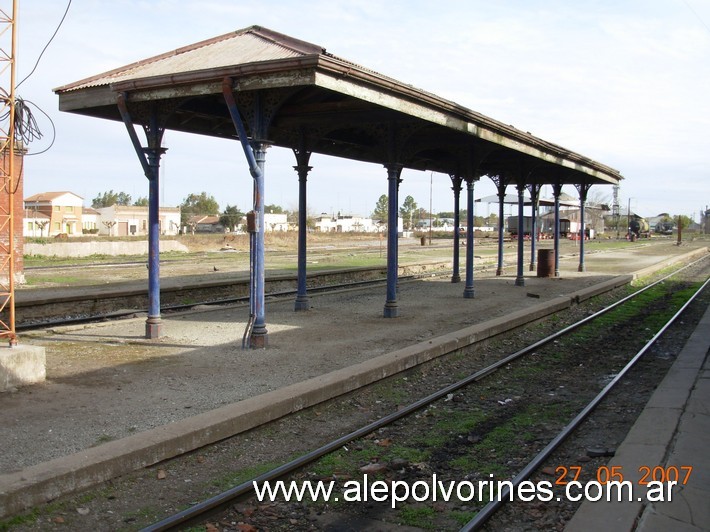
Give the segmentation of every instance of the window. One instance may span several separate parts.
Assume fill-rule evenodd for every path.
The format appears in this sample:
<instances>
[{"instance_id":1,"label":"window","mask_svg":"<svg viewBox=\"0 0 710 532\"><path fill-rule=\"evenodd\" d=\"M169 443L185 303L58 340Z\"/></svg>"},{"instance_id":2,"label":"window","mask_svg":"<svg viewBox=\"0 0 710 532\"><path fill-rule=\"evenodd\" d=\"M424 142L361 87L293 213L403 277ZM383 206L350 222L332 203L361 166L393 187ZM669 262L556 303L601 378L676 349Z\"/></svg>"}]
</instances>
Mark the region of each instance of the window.
<instances>
[{"instance_id":1,"label":"window","mask_svg":"<svg viewBox=\"0 0 710 532\"><path fill-rule=\"evenodd\" d=\"M57 231L61 231L61 222L55 222L54 225L55 230Z\"/></svg>"},{"instance_id":2,"label":"window","mask_svg":"<svg viewBox=\"0 0 710 532\"><path fill-rule=\"evenodd\" d=\"M61 210L61 206L57 205L56 204L53 208L54 211L56 212L60 212Z\"/></svg>"},{"instance_id":3,"label":"window","mask_svg":"<svg viewBox=\"0 0 710 532\"><path fill-rule=\"evenodd\" d=\"M74 211L74 207L72 206L66 206L65 209L66 212L73 213Z\"/></svg>"}]
</instances>

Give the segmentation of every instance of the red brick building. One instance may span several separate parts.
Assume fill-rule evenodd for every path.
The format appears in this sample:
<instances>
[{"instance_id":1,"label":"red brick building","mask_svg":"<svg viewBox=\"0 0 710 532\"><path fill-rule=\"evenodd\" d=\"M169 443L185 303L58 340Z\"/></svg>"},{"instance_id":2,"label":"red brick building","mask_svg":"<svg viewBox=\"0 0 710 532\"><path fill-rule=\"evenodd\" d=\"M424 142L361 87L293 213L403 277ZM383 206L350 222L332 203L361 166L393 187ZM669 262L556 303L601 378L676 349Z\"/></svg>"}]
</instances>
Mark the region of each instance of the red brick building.
<instances>
[{"instance_id":1,"label":"red brick building","mask_svg":"<svg viewBox=\"0 0 710 532\"><path fill-rule=\"evenodd\" d=\"M24 213L23 196L23 152L16 150L14 155L12 180L8 179L10 168L9 150L5 149L0 154L0 163L2 170L0 174L0 258L3 264L0 274L0 278L3 283L7 283L7 276L9 269L6 260L10 253L9 245L10 225L9 221L10 203L10 198L13 197L14 217L14 271L15 282L24 283L23 242L23 217Z\"/></svg>"}]
</instances>

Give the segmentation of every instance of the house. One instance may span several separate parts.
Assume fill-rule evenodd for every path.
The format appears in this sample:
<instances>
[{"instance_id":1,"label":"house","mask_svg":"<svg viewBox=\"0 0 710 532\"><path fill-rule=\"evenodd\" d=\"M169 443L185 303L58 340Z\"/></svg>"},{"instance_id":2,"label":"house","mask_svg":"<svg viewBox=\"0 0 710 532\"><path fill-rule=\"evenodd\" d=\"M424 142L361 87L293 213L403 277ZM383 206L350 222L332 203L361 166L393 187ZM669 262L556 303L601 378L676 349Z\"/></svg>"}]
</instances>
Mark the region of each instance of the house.
<instances>
[{"instance_id":1,"label":"house","mask_svg":"<svg viewBox=\"0 0 710 532\"><path fill-rule=\"evenodd\" d=\"M220 217L216 215L194 215L188 218L185 232L194 234L197 233L224 233L226 229L220 222Z\"/></svg>"},{"instance_id":2,"label":"house","mask_svg":"<svg viewBox=\"0 0 710 532\"><path fill-rule=\"evenodd\" d=\"M101 235L118 236L135 236L148 234L148 207L142 206L123 206L115 204L108 207L96 209L99 215L97 226ZM180 207L159 207L159 214L160 235L177 235L180 227Z\"/></svg>"},{"instance_id":3,"label":"house","mask_svg":"<svg viewBox=\"0 0 710 532\"><path fill-rule=\"evenodd\" d=\"M100 213L96 209L89 207L84 207L82 211L82 234L98 234L100 231Z\"/></svg>"},{"instance_id":4,"label":"house","mask_svg":"<svg viewBox=\"0 0 710 532\"><path fill-rule=\"evenodd\" d=\"M264 213L264 230L267 232L284 232L288 230L287 214Z\"/></svg>"},{"instance_id":5,"label":"house","mask_svg":"<svg viewBox=\"0 0 710 532\"><path fill-rule=\"evenodd\" d=\"M315 218L315 225L316 231L323 232L340 232L367 233L374 233L379 231L379 226L372 219L356 215L342 215L339 213L335 216L331 216L324 213Z\"/></svg>"},{"instance_id":6,"label":"house","mask_svg":"<svg viewBox=\"0 0 710 532\"><path fill-rule=\"evenodd\" d=\"M50 217L46 214L40 211L32 209L24 209L23 220L23 237L28 238L42 238L49 235Z\"/></svg>"},{"instance_id":7,"label":"house","mask_svg":"<svg viewBox=\"0 0 710 532\"><path fill-rule=\"evenodd\" d=\"M36 194L25 199L25 215L24 228L25 236L34 236L38 228L37 224L48 222L46 226L40 231L46 236L56 236L60 234L70 236L82 236L82 222L83 198L71 192L65 191L58 192L47 192Z\"/></svg>"}]
</instances>

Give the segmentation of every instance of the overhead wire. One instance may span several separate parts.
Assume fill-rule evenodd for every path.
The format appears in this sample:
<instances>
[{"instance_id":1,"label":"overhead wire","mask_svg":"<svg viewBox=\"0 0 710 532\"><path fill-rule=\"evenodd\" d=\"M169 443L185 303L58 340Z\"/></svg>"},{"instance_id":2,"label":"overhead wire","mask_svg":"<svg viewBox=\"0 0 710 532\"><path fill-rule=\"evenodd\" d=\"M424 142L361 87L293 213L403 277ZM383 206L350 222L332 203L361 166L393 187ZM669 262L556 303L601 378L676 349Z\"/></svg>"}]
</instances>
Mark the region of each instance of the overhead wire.
<instances>
[{"instance_id":1,"label":"overhead wire","mask_svg":"<svg viewBox=\"0 0 710 532\"><path fill-rule=\"evenodd\" d=\"M72 0L68 0L67 6L61 19L52 35L41 51L32 69L28 75L23 78L20 82L16 84L15 89L16 89L26 81L29 77L33 75L38 66L41 59L47 49L56 36L59 30L63 24L65 20L72 2Z\"/></svg>"},{"instance_id":2,"label":"overhead wire","mask_svg":"<svg viewBox=\"0 0 710 532\"><path fill-rule=\"evenodd\" d=\"M49 145L43 150L33 153L27 153L24 155L38 155L47 152L53 145L56 139L56 128L54 123L49 114L44 111L38 104L22 98L16 95L14 103L15 115L15 134L17 139L22 141L24 148L33 141L41 139L43 136L36 119L30 107L33 106L48 119L52 129L52 139ZM31 71L15 86L15 90L34 74L44 54L58 33L65 20L73 0L68 0L67 5L61 18L56 28L40 53ZM0 121L5 120L9 115L9 111L0 117Z\"/></svg>"}]
</instances>

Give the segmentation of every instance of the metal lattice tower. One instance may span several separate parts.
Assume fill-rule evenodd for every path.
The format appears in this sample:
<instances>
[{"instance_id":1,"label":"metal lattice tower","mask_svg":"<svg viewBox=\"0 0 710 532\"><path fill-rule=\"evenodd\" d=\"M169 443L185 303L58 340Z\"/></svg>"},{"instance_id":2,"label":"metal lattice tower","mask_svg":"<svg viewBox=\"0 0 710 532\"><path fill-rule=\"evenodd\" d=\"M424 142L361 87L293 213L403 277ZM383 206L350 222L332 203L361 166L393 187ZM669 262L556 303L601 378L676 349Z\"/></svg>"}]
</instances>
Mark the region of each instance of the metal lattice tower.
<instances>
[{"instance_id":1,"label":"metal lattice tower","mask_svg":"<svg viewBox=\"0 0 710 532\"><path fill-rule=\"evenodd\" d=\"M14 195L16 188L15 175L15 87L17 34L16 29L17 0L13 0L10 14L0 7L0 180L0 337L8 340L11 346L16 344L14 287L15 265L14 232Z\"/></svg>"}]
</instances>

